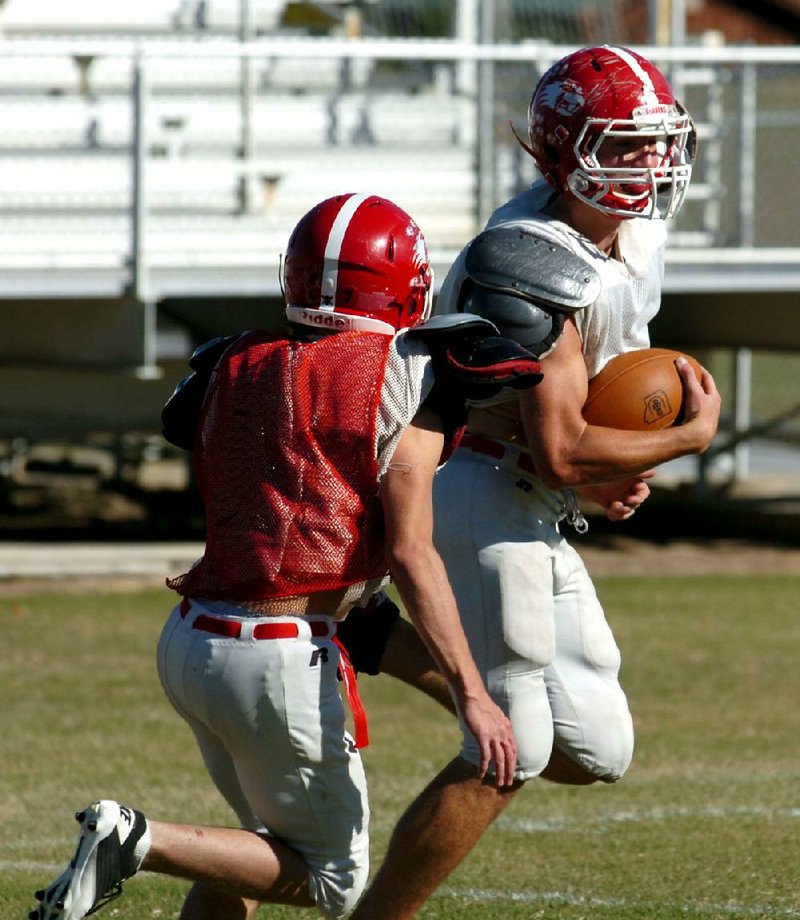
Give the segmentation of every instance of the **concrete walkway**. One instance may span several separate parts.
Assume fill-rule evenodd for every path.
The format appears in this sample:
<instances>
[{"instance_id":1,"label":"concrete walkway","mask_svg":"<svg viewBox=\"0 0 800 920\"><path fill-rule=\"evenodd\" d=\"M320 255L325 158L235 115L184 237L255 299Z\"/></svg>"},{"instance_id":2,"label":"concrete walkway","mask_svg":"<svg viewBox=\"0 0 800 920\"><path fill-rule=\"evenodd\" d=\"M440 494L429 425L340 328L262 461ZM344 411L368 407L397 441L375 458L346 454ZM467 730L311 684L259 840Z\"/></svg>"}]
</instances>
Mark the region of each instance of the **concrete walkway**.
<instances>
[{"instance_id":1,"label":"concrete walkway","mask_svg":"<svg viewBox=\"0 0 800 920\"><path fill-rule=\"evenodd\" d=\"M0 544L0 579L54 578L73 577L165 577L185 572L202 553L202 543L53 543L39 544L19 541Z\"/></svg>"},{"instance_id":2,"label":"concrete walkway","mask_svg":"<svg viewBox=\"0 0 800 920\"><path fill-rule=\"evenodd\" d=\"M163 587L165 578L185 572L203 551L201 543L61 543L45 544L11 542L0 545L0 590L12 592L29 585L70 589L88 582L98 588L127 590L146 586ZM800 576L800 545L790 546L722 537L656 540L633 536L623 525L601 534L592 526L588 536L574 542L592 575L640 575L649 571L659 576L682 575L774 574Z\"/></svg>"}]
</instances>

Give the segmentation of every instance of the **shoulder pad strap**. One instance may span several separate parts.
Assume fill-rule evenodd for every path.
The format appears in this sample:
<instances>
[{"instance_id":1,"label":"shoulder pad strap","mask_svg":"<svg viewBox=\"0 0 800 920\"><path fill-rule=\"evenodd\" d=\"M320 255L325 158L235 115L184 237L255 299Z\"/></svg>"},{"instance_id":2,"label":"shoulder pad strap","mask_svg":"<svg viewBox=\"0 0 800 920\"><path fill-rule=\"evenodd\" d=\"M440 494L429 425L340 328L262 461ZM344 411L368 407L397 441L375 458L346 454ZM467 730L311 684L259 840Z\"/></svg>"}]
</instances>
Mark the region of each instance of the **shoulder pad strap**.
<instances>
[{"instance_id":1,"label":"shoulder pad strap","mask_svg":"<svg viewBox=\"0 0 800 920\"><path fill-rule=\"evenodd\" d=\"M591 304L599 295L601 284L599 276L595 269L582 258L569 249L538 233L535 228L502 225L482 232L469 244L465 258L465 269L470 278L479 285L498 291L502 291L537 304L572 313Z\"/></svg>"},{"instance_id":2,"label":"shoulder pad strap","mask_svg":"<svg viewBox=\"0 0 800 920\"><path fill-rule=\"evenodd\" d=\"M192 369L191 373L178 383L173 393L164 406L161 413L162 433L166 440L184 450L191 451L205 396L213 371L221 357L228 347L246 333L212 339L197 347L190 358L189 364Z\"/></svg>"},{"instance_id":3,"label":"shoulder pad strap","mask_svg":"<svg viewBox=\"0 0 800 920\"><path fill-rule=\"evenodd\" d=\"M540 365L532 353L515 341L501 336L493 323L473 314L463 313L437 316L412 330L422 332L432 357L435 380L434 398L441 406L449 406L449 416L465 411L465 400L483 400L495 395L505 387L520 389L531 387L541 380Z\"/></svg>"},{"instance_id":4,"label":"shoulder pad strap","mask_svg":"<svg viewBox=\"0 0 800 920\"><path fill-rule=\"evenodd\" d=\"M475 400L487 399L497 394L505 387L525 390L539 383L542 377L540 364L528 350L512 340L499 336L481 336L474 339L465 339L452 344L446 354L446 372L460 389L465 398Z\"/></svg>"},{"instance_id":5,"label":"shoulder pad strap","mask_svg":"<svg viewBox=\"0 0 800 920\"><path fill-rule=\"evenodd\" d=\"M498 330L494 323L476 314L468 313L454 313L434 316L423 322L409 329L405 334L425 339L437 339L459 337L463 334L498 335Z\"/></svg>"},{"instance_id":6,"label":"shoulder pad strap","mask_svg":"<svg viewBox=\"0 0 800 920\"><path fill-rule=\"evenodd\" d=\"M233 335L216 337L198 346L193 352L189 361L189 365L193 370L200 371L214 367L226 349L235 341L247 333L241 333Z\"/></svg>"}]
</instances>

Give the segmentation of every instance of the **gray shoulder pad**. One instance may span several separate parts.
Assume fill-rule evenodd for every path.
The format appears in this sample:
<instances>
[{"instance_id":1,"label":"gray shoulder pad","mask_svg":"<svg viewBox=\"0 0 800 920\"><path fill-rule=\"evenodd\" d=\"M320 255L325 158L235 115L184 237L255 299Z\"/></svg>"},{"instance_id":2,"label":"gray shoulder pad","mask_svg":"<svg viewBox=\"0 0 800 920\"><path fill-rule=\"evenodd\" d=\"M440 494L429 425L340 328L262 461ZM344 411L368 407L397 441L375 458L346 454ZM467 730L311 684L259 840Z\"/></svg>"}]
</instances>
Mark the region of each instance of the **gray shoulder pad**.
<instances>
[{"instance_id":1,"label":"gray shoulder pad","mask_svg":"<svg viewBox=\"0 0 800 920\"><path fill-rule=\"evenodd\" d=\"M540 358L549 352L562 332L566 316L589 305L599 296L601 280L594 268L568 249L530 230L512 226L500 226L483 232L470 243L465 254L464 267L466 274L459 293L459 309L476 313L496 324L502 335L512 339Z\"/></svg>"},{"instance_id":2,"label":"gray shoulder pad","mask_svg":"<svg viewBox=\"0 0 800 920\"><path fill-rule=\"evenodd\" d=\"M593 302L599 294L601 285L600 276L590 264L567 248L537 233L536 229L510 226L498 226L485 231L477 236L468 247L465 260L465 271L474 282L494 290L502 291L544 306L568 312L584 308Z\"/></svg>"},{"instance_id":3,"label":"gray shoulder pad","mask_svg":"<svg viewBox=\"0 0 800 920\"><path fill-rule=\"evenodd\" d=\"M436 315L409 329L406 334L424 339L429 338L449 337L463 333L476 333L497 335L499 332L495 324L488 319L473 313L458 313L450 314Z\"/></svg>"}]
</instances>

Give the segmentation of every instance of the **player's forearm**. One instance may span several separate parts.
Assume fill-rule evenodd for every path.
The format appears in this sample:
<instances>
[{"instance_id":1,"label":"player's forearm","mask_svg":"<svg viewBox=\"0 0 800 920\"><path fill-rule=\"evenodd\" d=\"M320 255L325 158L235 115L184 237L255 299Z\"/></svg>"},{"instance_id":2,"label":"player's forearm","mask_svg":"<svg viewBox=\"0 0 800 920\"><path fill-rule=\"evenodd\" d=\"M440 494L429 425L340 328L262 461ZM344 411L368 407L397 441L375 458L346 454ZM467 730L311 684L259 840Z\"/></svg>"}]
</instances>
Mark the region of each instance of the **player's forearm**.
<instances>
[{"instance_id":1,"label":"player's forearm","mask_svg":"<svg viewBox=\"0 0 800 920\"><path fill-rule=\"evenodd\" d=\"M654 432L625 431L586 425L578 436L571 442L566 439L559 445L533 451L537 472L550 488L579 488L630 477L679 457L700 452L706 445L691 425L681 426Z\"/></svg>"},{"instance_id":2,"label":"player's forearm","mask_svg":"<svg viewBox=\"0 0 800 920\"><path fill-rule=\"evenodd\" d=\"M484 685L471 654L458 614L455 600L441 559L433 548L427 551L417 546L413 549L413 558L407 561L394 556L390 562L392 577L408 614L420 636L427 646L439 669L459 699L463 700L484 691Z\"/></svg>"}]
</instances>

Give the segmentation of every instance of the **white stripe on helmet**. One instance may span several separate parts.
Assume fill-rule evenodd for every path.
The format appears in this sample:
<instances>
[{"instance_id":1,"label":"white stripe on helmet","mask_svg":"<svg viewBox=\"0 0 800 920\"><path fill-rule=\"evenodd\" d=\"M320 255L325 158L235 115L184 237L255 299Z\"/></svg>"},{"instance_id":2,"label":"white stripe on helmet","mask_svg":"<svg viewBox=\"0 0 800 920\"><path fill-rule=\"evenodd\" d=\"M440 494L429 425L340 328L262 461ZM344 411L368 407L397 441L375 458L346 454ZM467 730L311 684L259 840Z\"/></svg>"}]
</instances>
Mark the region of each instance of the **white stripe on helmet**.
<instances>
[{"instance_id":1,"label":"white stripe on helmet","mask_svg":"<svg viewBox=\"0 0 800 920\"><path fill-rule=\"evenodd\" d=\"M629 66L636 76L642 83L643 89L646 94L652 94L652 104L658 104L659 101L656 95L655 87L648 73L642 67L638 60L624 48L617 46L612 46L606 45L605 47L611 52L615 54Z\"/></svg>"},{"instance_id":2,"label":"white stripe on helmet","mask_svg":"<svg viewBox=\"0 0 800 920\"><path fill-rule=\"evenodd\" d=\"M346 233L353 216L358 208L371 195L361 194L352 194L343 204L332 225L325 249L321 285L321 301L319 306L321 310L333 311L335 306L338 280L338 267L342 247Z\"/></svg>"}]
</instances>

